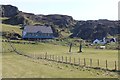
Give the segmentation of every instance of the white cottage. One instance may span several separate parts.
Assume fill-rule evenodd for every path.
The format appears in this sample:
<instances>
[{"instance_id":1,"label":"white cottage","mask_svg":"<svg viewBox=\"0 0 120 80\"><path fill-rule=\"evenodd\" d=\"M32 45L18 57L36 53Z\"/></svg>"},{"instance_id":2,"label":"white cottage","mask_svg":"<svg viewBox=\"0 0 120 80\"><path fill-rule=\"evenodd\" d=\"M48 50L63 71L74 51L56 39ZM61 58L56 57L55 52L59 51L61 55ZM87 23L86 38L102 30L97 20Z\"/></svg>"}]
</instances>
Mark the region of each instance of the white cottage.
<instances>
[{"instance_id":1,"label":"white cottage","mask_svg":"<svg viewBox=\"0 0 120 80\"><path fill-rule=\"evenodd\" d=\"M93 41L93 44L105 44L106 42L105 38L102 39L104 40L99 40L97 39Z\"/></svg>"},{"instance_id":2,"label":"white cottage","mask_svg":"<svg viewBox=\"0 0 120 80\"><path fill-rule=\"evenodd\" d=\"M104 44L112 42L116 42L116 38L107 38L109 39L103 38L103 40L99 40L97 39L93 41L93 44Z\"/></svg>"},{"instance_id":3,"label":"white cottage","mask_svg":"<svg viewBox=\"0 0 120 80\"><path fill-rule=\"evenodd\" d=\"M93 44L100 44L100 40L97 39L93 41Z\"/></svg>"}]
</instances>

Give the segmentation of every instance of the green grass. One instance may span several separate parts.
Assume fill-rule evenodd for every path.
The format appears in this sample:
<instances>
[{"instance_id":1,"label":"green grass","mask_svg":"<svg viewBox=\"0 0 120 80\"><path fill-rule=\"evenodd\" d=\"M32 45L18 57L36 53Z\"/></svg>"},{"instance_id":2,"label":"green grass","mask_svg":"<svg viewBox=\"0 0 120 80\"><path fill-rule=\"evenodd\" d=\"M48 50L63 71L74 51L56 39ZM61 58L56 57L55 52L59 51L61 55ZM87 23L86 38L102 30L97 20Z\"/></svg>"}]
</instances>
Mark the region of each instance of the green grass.
<instances>
[{"instance_id":1,"label":"green grass","mask_svg":"<svg viewBox=\"0 0 120 80\"><path fill-rule=\"evenodd\" d=\"M78 58L81 58L82 62L83 65L83 59L86 58L86 62L88 63L89 66L89 62L90 60L88 59L93 59L93 61L94 65L92 66L96 66L97 64L97 60L98 58L101 62L101 66L105 68L105 61L108 60L109 64L109 68L112 68L110 69L114 68L114 61L118 61L118 51L116 50L102 50L90 48L83 48L82 53L77 53L78 51L78 47L73 47L72 49L72 53L70 53L68 52L69 48L69 47L59 45L55 45L46 43L39 43L39 45L35 45L34 43L34 45L28 44L25 45L21 44L14 44L14 45L16 48L17 49L20 51L24 52L26 54L34 54L38 56L40 55L38 54L45 54L47 52L48 55L62 56L66 57L67 55L68 59L71 55L72 59L73 62L73 58L76 58L78 63Z\"/></svg>"},{"instance_id":2,"label":"green grass","mask_svg":"<svg viewBox=\"0 0 120 80\"><path fill-rule=\"evenodd\" d=\"M23 44L25 45L21 44L13 44L16 48L16 49L20 50L24 52L34 54L32 53L39 54L43 54L47 52L47 53L52 55L52 54L56 55L60 55L63 56L61 55L68 56L81 57L90 58L99 59L103 59L107 60L105 59L112 60L117 60L118 52L118 50L108 50L104 49L106 50L100 49L87 48L83 48L82 53L77 53L79 49L79 47L72 47L72 52L70 53L68 52L69 48L69 46L55 45L47 43L41 43L37 44Z\"/></svg>"},{"instance_id":3,"label":"green grass","mask_svg":"<svg viewBox=\"0 0 120 80\"><path fill-rule=\"evenodd\" d=\"M10 18L4 17L0 17L0 20L6 20Z\"/></svg>"},{"instance_id":4,"label":"green grass","mask_svg":"<svg viewBox=\"0 0 120 80\"><path fill-rule=\"evenodd\" d=\"M61 77L62 78L69 78L67 77L74 78L113 78L117 77L117 74L112 72L107 72L100 70L89 69L78 67L73 66L65 64L58 63L44 60L36 60L28 58L27 58L23 56L18 55L13 52L12 51L11 53L12 49L8 43L2 43L3 45L3 73L3 77L17 77L17 78L21 77L25 77L40 78L40 77L45 78L50 78L52 77L57 78ZM13 44L16 48L18 50L24 52L24 53L29 55L31 54L35 54L38 56L41 54L45 54L47 51L48 55L65 56L70 57L72 57L72 60L75 56L76 60L78 58L82 58L80 59L86 58L86 60L89 60L89 58L91 58L96 61L98 59L102 60L101 61L101 66L105 66L103 65L106 59L109 61L109 65L112 69L114 67L112 61L117 61L118 55L117 50L100 50L89 48L84 48L82 54L78 53L77 54L78 48L79 47L73 47L72 49L72 53L68 53L68 51L69 47L60 45L55 45L47 43L40 43L38 44ZM87 61L88 64L89 61Z\"/></svg>"},{"instance_id":5,"label":"green grass","mask_svg":"<svg viewBox=\"0 0 120 80\"><path fill-rule=\"evenodd\" d=\"M20 30L20 26L16 26L4 24L0 24L0 26L2 29L1 28L0 32L7 32L5 31L13 32L13 31L21 35L22 35L22 30Z\"/></svg>"},{"instance_id":6,"label":"green grass","mask_svg":"<svg viewBox=\"0 0 120 80\"><path fill-rule=\"evenodd\" d=\"M3 54L3 67L2 72L3 70L2 74L3 74L2 76L7 78L11 77L16 78L102 78L100 77L108 78L108 77L110 78L117 77L117 74L110 72L106 72L101 70L87 69L73 66L62 64L57 63L53 62L51 62L43 60L35 60L23 57L24 56L20 56L14 53L5 53L7 54Z\"/></svg>"},{"instance_id":7,"label":"green grass","mask_svg":"<svg viewBox=\"0 0 120 80\"><path fill-rule=\"evenodd\" d=\"M71 33L67 31L62 31L61 33L64 38L68 38L72 33Z\"/></svg>"}]
</instances>

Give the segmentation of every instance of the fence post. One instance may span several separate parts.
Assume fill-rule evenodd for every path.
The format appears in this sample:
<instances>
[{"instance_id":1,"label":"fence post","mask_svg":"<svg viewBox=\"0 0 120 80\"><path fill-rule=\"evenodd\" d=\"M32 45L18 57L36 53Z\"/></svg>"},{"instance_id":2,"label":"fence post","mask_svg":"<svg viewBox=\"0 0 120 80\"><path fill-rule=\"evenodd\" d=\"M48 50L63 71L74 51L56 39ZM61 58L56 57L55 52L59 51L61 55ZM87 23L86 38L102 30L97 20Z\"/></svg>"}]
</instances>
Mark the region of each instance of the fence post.
<instances>
[{"instance_id":1,"label":"fence post","mask_svg":"<svg viewBox=\"0 0 120 80\"><path fill-rule=\"evenodd\" d=\"M92 59L90 59L90 67L92 67Z\"/></svg>"},{"instance_id":2,"label":"fence post","mask_svg":"<svg viewBox=\"0 0 120 80\"><path fill-rule=\"evenodd\" d=\"M40 56L38 54L37 59L40 59ZM30 55L27 56L30 57Z\"/></svg>"},{"instance_id":3,"label":"fence post","mask_svg":"<svg viewBox=\"0 0 120 80\"><path fill-rule=\"evenodd\" d=\"M53 62L54 60L54 54L53 56Z\"/></svg>"},{"instance_id":4,"label":"fence post","mask_svg":"<svg viewBox=\"0 0 120 80\"><path fill-rule=\"evenodd\" d=\"M69 64L71 64L71 56L69 59Z\"/></svg>"},{"instance_id":5,"label":"fence post","mask_svg":"<svg viewBox=\"0 0 120 80\"><path fill-rule=\"evenodd\" d=\"M42 59L44 59L44 55L42 53Z\"/></svg>"},{"instance_id":6,"label":"fence post","mask_svg":"<svg viewBox=\"0 0 120 80\"><path fill-rule=\"evenodd\" d=\"M41 55L41 60L42 58L42 53Z\"/></svg>"},{"instance_id":7,"label":"fence post","mask_svg":"<svg viewBox=\"0 0 120 80\"><path fill-rule=\"evenodd\" d=\"M67 56L66 58L66 64L67 62Z\"/></svg>"},{"instance_id":8,"label":"fence post","mask_svg":"<svg viewBox=\"0 0 120 80\"><path fill-rule=\"evenodd\" d=\"M79 59L79 67L80 65L80 57Z\"/></svg>"},{"instance_id":9,"label":"fence post","mask_svg":"<svg viewBox=\"0 0 120 80\"><path fill-rule=\"evenodd\" d=\"M63 55L62 57L62 64L63 62Z\"/></svg>"},{"instance_id":10,"label":"fence post","mask_svg":"<svg viewBox=\"0 0 120 80\"><path fill-rule=\"evenodd\" d=\"M61 57L59 55L59 60L61 64Z\"/></svg>"},{"instance_id":11,"label":"fence post","mask_svg":"<svg viewBox=\"0 0 120 80\"><path fill-rule=\"evenodd\" d=\"M60 62L60 56L58 56L58 62Z\"/></svg>"},{"instance_id":12,"label":"fence post","mask_svg":"<svg viewBox=\"0 0 120 80\"><path fill-rule=\"evenodd\" d=\"M117 65L115 60L115 70L117 70Z\"/></svg>"},{"instance_id":13,"label":"fence post","mask_svg":"<svg viewBox=\"0 0 120 80\"><path fill-rule=\"evenodd\" d=\"M46 51L45 58L46 60L47 58L47 53Z\"/></svg>"},{"instance_id":14,"label":"fence post","mask_svg":"<svg viewBox=\"0 0 120 80\"><path fill-rule=\"evenodd\" d=\"M49 55L47 55L47 60L49 60Z\"/></svg>"},{"instance_id":15,"label":"fence post","mask_svg":"<svg viewBox=\"0 0 120 80\"><path fill-rule=\"evenodd\" d=\"M45 54L43 54L43 59L45 59Z\"/></svg>"},{"instance_id":16,"label":"fence post","mask_svg":"<svg viewBox=\"0 0 120 80\"><path fill-rule=\"evenodd\" d=\"M97 60L98 62L98 68L99 66L99 59Z\"/></svg>"},{"instance_id":17,"label":"fence post","mask_svg":"<svg viewBox=\"0 0 120 80\"><path fill-rule=\"evenodd\" d=\"M86 59L84 57L84 66L86 66Z\"/></svg>"},{"instance_id":18,"label":"fence post","mask_svg":"<svg viewBox=\"0 0 120 80\"><path fill-rule=\"evenodd\" d=\"M35 52L34 55L34 60L36 56L35 57Z\"/></svg>"},{"instance_id":19,"label":"fence post","mask_svg":"<svg viewBox=\"0 0 120 80\"><path fill-rule=\"evenodd\" d=\"M106 69L108 69L108 63L106 59Z\"/></svg>"},{"instance_id":20,"label":"fence post","mask_svg":"<svg viewBox=\"0 0 120 80\"><path fill-rule=\"evenodd\" d=\"M41 54L41 58L42 60L44 55L42 54Z\"/></svg>"},{"instance_id":21,"label":"fence post","mask_svg":"<svg viewBox=\"0 0 120 80\"><path fill-rule=\"evenodd\" d=\"M50 61L51 59L51 54L50 56Z\"/></svg>"},{"instance_id":22,"label":"fence post","mask_svg":"<svg viewBox=\"0 0 120 80\"><path fill-rule=\"evenodd\" d=\"M55 60L57 63L57 57L59 56L54 57L56 58Z\"/></svg>"},{"instance_id":23,"label":"fence post","mask_svg":"<svg viewBox=\"0 0 120 80\"><path fill-rule=\"evenodd\" d=\"M74 59L74 66L75 64L75 57Z\"/></svg>"},{"instance_id":24,"label":"fence post","mask_svg":"<svg viewBox=\"0 0 120 80\"><path fill-rule=\"evenodd\" d=\"M53 60L52 57L53 58L51 54L51 59L52 60Z\"/></svg>"},{"instance_id":25,"label":"fence post","mask_svg":"<svg viewBox=\"0 0 120 80\"><path fill-rule=\"evenodd\" d=\"M47 59L49 60L49 55L47 55Z\"/></svg>"}]
</instances>

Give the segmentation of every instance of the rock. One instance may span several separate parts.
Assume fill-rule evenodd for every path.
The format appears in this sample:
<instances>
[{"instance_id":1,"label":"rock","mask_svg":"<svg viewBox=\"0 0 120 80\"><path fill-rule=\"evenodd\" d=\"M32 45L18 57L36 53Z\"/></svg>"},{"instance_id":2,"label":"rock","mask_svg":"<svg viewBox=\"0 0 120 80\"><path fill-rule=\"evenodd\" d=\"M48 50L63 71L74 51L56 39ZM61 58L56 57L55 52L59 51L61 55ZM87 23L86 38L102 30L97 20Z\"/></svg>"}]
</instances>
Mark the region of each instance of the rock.
<instances>
[{"instance_id":1,"label":"rock","mask_svg":"<svg viewBox=\"0 0 120 80\"><path fill-rule=\"evenodd\" d=\"M105 37L107 37L109 35L113 36L117 34L118 34L118 30L119 26L118 28L119 24L118 25L119 21L115 21L105 20L94 20L88 21L90 20L86 21L79 21L74 25L74 29L72 31L72 35L69 37L77 37L81 38L85 40L89 40L102 39Z\"/></svg>"},{"instance_id":2,"label":"rock","mask_svg":"<svg viewBox=\"0 0 120 80\"><path fill-rule=\"evenodd\" d=\"M2 17L12 17L18 14L19 12L18 8L14 6L10 5L0 5L2 8Z\"/></svg>"}]
</instances>

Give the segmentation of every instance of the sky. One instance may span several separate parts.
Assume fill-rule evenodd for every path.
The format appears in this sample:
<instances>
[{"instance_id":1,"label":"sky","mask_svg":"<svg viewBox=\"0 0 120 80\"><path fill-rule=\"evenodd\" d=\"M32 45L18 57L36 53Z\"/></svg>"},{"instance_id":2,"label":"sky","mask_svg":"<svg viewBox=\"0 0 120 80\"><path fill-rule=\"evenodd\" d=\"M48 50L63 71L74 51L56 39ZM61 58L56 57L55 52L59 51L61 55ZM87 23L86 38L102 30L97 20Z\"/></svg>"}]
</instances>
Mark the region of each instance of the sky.
<instances>
[{"instance_id":1,"label":"sky","mask_svg":"<svg viewBox=\"0 0 120 80\"><path fill-rule=\"evenodd\" d=\"M42 14L46 15L51 14L60 14L72 16L74 19L79 20L92 20L105 19L114 20L118 20L118 4L119 0L1 0L0 3L5 5L10 4L14 6L18 7L19 10L25 12L37 14Z\"/></svg>"}]
</instances>

